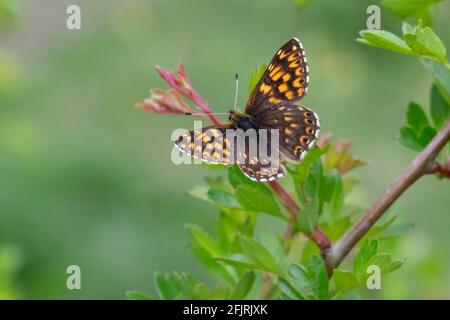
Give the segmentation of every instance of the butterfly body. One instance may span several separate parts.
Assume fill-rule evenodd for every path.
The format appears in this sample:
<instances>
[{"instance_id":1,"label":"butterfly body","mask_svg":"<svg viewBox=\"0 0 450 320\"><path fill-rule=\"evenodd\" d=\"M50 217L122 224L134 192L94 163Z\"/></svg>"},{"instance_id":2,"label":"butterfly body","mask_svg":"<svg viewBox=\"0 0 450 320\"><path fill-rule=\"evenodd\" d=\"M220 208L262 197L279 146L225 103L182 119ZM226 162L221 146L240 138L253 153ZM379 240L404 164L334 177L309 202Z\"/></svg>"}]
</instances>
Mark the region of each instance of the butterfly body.
<instances>
[{"instance_id":1,"label":"butterfly body","mask_svg":"<svg viewBox=\"0 0 450 320\"><path fill-rule=\"evenodd\" d=\"M236 163L247 177L256 181L270 181L283 176L285 172L283 165L278 161L273 161L273 155L279 153L279 160L294 162L300 161L314 144L318 137L320 124L317 114L307 108L293 103L305 95L309 79L308 67L303 47L297 38L293 38L287 42L278 50L259 81L256 85L246 105L244 112L230 111L229 123L191 131L182 136L175 142L176 146L184 152L199 158L206 162L227 164ZM244 143L240 147L235 133L244 132ZM277 151L261 156L262 146ZM256 147L257 154L252 154L251 150L252 142ZM254 135L246 134L254 132Z\"/></svg>"},{"instance_id":2,"label":"butterfly body","mask_svg":"<svg viewBox=\"0 0 450 320\"><path fill-rule=\"evenodd\" d=\"M230 111L230 118L229 116L230 125L235 127L244 131L246 131L250 129L258 130L259 129L258 124L252 117L244 113L234 111Z\"/></svg>"}]
</instances>

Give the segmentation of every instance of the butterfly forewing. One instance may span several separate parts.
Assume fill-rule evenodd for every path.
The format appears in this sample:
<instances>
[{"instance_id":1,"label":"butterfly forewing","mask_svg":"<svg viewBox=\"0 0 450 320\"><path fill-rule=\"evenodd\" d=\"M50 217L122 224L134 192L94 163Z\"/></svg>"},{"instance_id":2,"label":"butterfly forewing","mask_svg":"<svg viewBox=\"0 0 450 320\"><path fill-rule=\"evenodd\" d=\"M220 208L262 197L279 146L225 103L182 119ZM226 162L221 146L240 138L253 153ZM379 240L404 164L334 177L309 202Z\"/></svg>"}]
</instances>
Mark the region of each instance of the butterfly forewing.
<instances>
[{"instance_id":1,"label":"butterfly forewing","mask_svg":"<svg viewBox=\"0 0 450 320\"><path fill-rule=\"evenodd\" d=\"M293 102L303 97L306 92L308 84L308 68L304 50L302 45L298 39L294 38L287 42L280 48L272 59L266 70L254 89L246 105L246 113L251 115L256 113L269 106L276 105L285 102Z\"/></svg>"}]
</instances>

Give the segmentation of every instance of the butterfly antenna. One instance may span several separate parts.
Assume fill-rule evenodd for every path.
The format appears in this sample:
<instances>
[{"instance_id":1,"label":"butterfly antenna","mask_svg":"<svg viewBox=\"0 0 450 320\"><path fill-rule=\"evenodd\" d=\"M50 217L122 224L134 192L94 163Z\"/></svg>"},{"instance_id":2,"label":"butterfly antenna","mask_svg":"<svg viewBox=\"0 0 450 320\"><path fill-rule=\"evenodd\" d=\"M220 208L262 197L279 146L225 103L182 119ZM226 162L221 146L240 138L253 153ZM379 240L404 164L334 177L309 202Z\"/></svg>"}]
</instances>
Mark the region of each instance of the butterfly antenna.
<instances>
[{"instance_id":1,"label":"butterfly antenna","mask_svg":"<svg viewBox=\"0 0 450 320\"><path fill-rule=\"evenodd\" d=\"M236 110L237 106L238 92L239 79L239 75L237 72L235 75L235 93L234 102L234 106L233 110Z\"/></svg>"},{"instance_id":2,"label":"butterfly antenna","mask_svg":"<svg viewBox=\"0 0 450 320\"><path fill-rule=\"evenodd\" d=\"M184 115L193 116L200 116L217 115L229 115L229 113L201 113L185 112Z\"/></svg>"}]
</instances>

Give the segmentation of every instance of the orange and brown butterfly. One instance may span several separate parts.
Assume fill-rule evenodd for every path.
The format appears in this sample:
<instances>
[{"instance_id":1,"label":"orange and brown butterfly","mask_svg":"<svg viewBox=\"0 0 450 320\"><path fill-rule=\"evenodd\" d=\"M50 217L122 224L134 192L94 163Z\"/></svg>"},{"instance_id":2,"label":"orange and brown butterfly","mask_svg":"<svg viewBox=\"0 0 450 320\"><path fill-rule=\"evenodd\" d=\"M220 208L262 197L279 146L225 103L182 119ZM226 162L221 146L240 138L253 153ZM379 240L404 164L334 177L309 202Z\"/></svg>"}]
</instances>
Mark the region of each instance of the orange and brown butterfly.
<instances>
[{"instance_id":1,"label":"orange and brown butterfly","mask_svg":"<svg viewBox=\"0 0 450 320\"><path fill-rule=\"evenodd\" d=\"M309 74L305 52L302 45L298 39L294 38L287 42L278 50L253 90L243 112L230 111L229 123L191 131L179 137L175 142L176 146L187 154L200 158L205 162L226 164L233 163L237 156L245 160L236 162L245 175L255 181L271 181L285 175L285 170L282 163L275 167L262 161L258 156L249 156L248 139L245 140L245 147L238 150L235 143L226 137L227 130L238 130L245 131L251 129L259 130L264 129L277 129L279 139L278 148L282 161L299 162L315 143L319 135L320 123L317 114L305 107L293 103L305 96L308 86ZM266 139L267 143L270 144L270 139ZM235 157L230 159L230 154ZM234 146L232 151L230 146ZM257 140L261 139L258 135Z\"/></svg>"}]
</instances>

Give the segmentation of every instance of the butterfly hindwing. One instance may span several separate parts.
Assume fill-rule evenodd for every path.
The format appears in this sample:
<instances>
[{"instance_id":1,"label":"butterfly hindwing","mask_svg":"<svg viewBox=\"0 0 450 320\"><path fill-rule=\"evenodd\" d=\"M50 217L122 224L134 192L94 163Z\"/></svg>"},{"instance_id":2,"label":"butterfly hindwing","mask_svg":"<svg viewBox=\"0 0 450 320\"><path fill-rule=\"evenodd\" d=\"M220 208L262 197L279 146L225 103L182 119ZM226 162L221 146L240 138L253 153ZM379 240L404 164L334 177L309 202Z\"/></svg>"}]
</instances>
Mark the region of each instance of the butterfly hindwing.
<instances>
[{"instance_id":1,"label":"butterfly hindwing","mask_svg":"<svg viewBox=\"0 0 450 320\"><path fill-rule=\"evenodd\" d=\"M296 162L302 159L305 155L308 149L312 147L316 141L318 137L320 129L320 121L317 114L305 107L292 104L282 104L268 108L257 114L257 121L262 128L279 129L279 145L280 151L287 160Z\"/></svg>"},{"instance_id":2,"label":"butterfly hindwing","mask_svg":"<svg viewBox=\"0 0 450 320\"><path fill-rule=\"evenodd\" d=\"M246 105L246 113L251 115L256 113L269 106L276 105L283 102L293 102L303 97L306 93L309 79L308 74L308 67L303 47L298 39L294 38L287 42L280 48L272 59L266 70L254 89Z\"/></svg>"}]
</instances>

